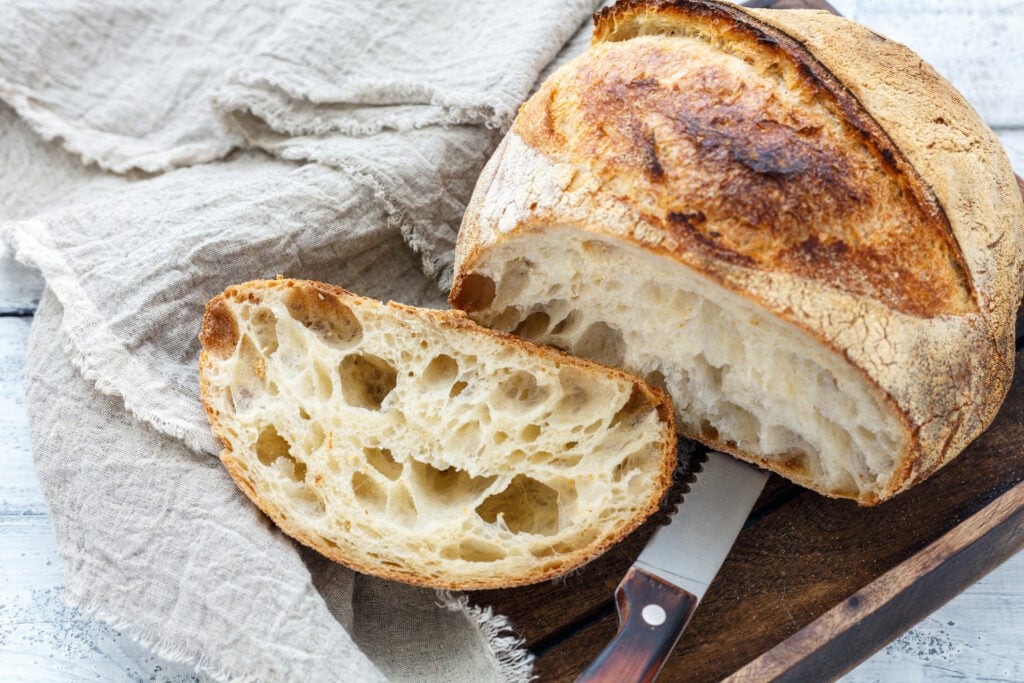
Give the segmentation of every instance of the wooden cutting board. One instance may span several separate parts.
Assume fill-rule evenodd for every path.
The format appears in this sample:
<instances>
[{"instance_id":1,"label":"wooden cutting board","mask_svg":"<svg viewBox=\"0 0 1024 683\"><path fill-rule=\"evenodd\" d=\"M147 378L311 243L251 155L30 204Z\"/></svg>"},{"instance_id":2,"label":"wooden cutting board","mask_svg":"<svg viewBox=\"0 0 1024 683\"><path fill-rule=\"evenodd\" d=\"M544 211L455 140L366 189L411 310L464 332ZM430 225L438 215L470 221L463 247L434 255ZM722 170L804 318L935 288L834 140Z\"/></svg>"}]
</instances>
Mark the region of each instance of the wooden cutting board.
<instances>
[{"instance_id":1,"label":"wooden cutting board","mask_svg":"<svg viewBox=\"0 0 1024 683\"><path fill-rule=\"evenodd\" d=\"M1009 395L994 423L955 461L919 486L876 508L859 508L851 502L828 499L772 477L731 553L661 675L659 681L704 681L823 680L838 677L913 626L1024 546L1024 372L1024 326L1018 318L1017 371ZM618 626L612 594L653 529L645 526L600 558L566 579L533 587L472 593L473 601L509 616L537 657L536 673L541 681L569 681L579 674L613 636ZM833 9L826 3L812 0L784 0L746 3L758 7Z\"/></svg>"}]
</instances>

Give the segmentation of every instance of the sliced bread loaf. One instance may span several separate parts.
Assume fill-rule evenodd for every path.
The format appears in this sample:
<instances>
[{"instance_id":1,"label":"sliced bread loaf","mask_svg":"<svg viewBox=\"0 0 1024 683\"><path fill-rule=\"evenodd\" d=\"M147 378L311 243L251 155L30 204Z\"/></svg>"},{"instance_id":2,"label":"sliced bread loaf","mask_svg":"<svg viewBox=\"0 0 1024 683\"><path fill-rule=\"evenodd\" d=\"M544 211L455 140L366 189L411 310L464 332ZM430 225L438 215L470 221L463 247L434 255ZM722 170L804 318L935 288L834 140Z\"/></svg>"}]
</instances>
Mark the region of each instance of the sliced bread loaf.
<instances>
[{"instance_id":1,"label":"sliced bread loaf","mask_svg":"<svg viewBox=\"0 0 1024 683\"><path fill-rule=\"evenodd\" d=\"M675 462L675 431L668 396L631 375L477 326L460 312L425 310L374 301L325 284L281 279L233 286L208 304L202 330L201 392L213 429L225 444L221 459L239 486L286 533L327 556L360 571L415 584L451 588L488 588L530 583L558 575L594 558L650 516L667 488Z\"/></svg>"},{"instance_id":2,"label":"sliced bread loaf","mask_svg":"<svg viewBox=\"0 0 1024 683\"><path fill-rule=\"evenodd\" d=\"M959 94L912 51L850 21L823 12L752 10L717 0L625 0L598 13L592 48L557 71L521 109L509 135L485 168L462 224L451 303L488 327L509 331L642 375L672 394L681 433L774 471L826 495L876 504L921 481L953 458L992 421L1009 387L1014 365L1014 324L1024 285L1024 207L1010 164L997 139Z\"/></svg>"}]
</instances>

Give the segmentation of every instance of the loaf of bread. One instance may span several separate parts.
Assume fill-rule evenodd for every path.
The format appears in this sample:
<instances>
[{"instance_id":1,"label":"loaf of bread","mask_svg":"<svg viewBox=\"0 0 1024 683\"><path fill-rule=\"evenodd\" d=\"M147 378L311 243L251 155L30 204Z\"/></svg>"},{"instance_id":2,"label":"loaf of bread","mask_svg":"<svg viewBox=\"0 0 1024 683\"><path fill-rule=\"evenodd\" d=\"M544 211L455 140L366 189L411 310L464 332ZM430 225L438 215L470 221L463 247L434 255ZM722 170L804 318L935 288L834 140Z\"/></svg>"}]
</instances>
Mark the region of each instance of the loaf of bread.
<instances>
[{"instance_id":1,"label":"loaf of bread","mask_svg":"<svg viewBox=\"0 0 1024 683\"><path fill-rule=\"evenodd\" d=\"M599 12L591 49L556 72L525 105L478 183L460 233L451 302L479 322L632 371L671 393L680 433L768 468L823 494L875 504L917 483L953 458L991 422L1008 389L1014 365L1014 320L1022 289L1022 202L1008 159L991 131L956 91L908 48L826 12L749 10L724 2L632 0Z\"/></svg>"},{"instance_id":2,"label":"loaf of bread","mask_svg":"<svg viewBox=\"0 0 1024 683\"><path fill-rule=\"evenodd\" d=\"M672 478L676 436L669 397L633 376L477 326L460 312L424 310L373 301L321 283L278 279L234 286L208 303L201 333L201 394L214 431L225 444L221 459L239 486L286 533L327 556L360 571L415 584L449 588L491 588L529 583L559 575L596 557L655 511Z\"/></svg>"}]
</instances>

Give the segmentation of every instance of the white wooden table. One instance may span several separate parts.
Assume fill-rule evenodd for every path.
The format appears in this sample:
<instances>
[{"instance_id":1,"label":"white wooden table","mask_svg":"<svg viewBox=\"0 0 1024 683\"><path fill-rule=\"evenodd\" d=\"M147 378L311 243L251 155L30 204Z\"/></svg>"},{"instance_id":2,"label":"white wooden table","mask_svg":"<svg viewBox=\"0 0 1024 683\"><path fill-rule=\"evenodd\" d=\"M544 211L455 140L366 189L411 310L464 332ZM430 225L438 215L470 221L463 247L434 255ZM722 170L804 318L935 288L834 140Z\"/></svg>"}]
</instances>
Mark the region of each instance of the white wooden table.
<instances>
[{"instance_id":1,"label":"white wooden table","mask_svg":"<svg viewBox=\"0 0 1024 683\"><path fill-rule=\"evenodd\" d=\"M33 272L6 262L0 265L0 682L33 681L206 681L189 668L161 660L106 625L86 617L62 603L62 566L46 507L32 466L22 384L28 333L42 284ZM840 12L914 48L958 86L1001 137L1018 172L1024 174L1024 2L1007 0L980 2L934 0L894 3L877 0L830 0ZM847 682L892 681L1024 681L1024 556L1022 552L843 678Z\"/></svg>"}]
</instances>

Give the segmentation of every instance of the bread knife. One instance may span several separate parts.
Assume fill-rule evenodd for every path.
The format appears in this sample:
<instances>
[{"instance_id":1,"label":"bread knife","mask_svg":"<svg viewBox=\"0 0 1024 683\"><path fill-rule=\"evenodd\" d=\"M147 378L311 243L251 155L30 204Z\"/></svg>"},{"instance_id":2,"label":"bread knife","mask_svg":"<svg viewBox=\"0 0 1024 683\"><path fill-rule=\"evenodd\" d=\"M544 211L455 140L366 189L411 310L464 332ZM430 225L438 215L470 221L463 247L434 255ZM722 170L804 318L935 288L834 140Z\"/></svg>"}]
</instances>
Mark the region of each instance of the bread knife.
<instances>
[{"instance_id":1,"label":"bread knife","mask_svg":"<svg viewBox=\"0 0 1024 683\"><path fill-rule=\"evenodd\" d=\"M710 583L719 570L766 482L768 473L721 453L711 451L669 524L656 530L615 591L619 625L616 636L577 680L577 683L621 683L654 681L678 641Z\"/></svg>"}]
</instances>

